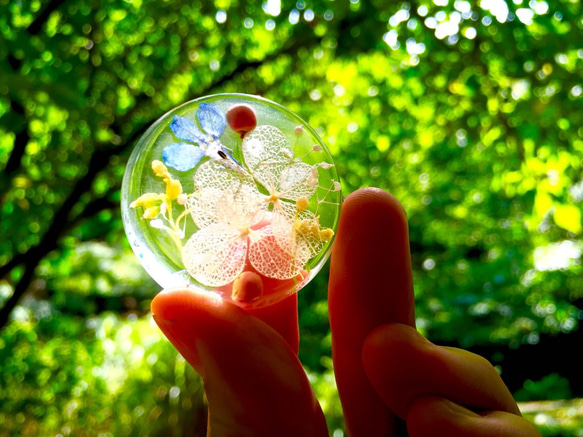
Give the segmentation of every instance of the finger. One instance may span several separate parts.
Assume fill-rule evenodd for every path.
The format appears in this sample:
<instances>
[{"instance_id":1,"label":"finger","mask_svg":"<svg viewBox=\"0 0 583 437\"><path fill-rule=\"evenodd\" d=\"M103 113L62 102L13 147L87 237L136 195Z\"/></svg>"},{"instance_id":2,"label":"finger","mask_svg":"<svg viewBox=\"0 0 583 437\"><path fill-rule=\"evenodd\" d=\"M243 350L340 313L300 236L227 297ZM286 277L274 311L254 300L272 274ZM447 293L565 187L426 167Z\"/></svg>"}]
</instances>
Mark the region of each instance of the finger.
<instances>
[{"instance_id":1,"label":"finger","mask_svg":"<svg viewBox=\"0 0 583 437\"><path fill-rule=\"evenodd\" d=\"M298 319L297 294L295 293L280 301L270 305L263 307L245 310L250 314L258 318L276 330L287 342L297 355L299 348L299 330ZM249 272L245 272L240 275L233 285L233 289L239 294L253 294L254 290L263 288L263 280L255 273Z\"/></svg>"},{"instance_id":2,"label":"finger","mask_svg":"<svg viewBox=\"0 0 583 437\"><path fill-rule=\"evenodd\" d=\"M278 302L264 307L245 309L248 313L260 319L269 325L282 335L297 355L299 348L299 333L297 299L297 295L295 293ZM263 295L266 283L268 287L276 281L270 278L261 277L254 272L246 271L239 275L232 284L232 294L235 300L245 303L249 296L251 303L254 297ZM280 287L282 281L277 281Z\"/></svg>"},{"instance_id":3,"label":"finger","mask_svg":"<svg viewBox=\"0 0 583 437\"><path fill-rule=\"evenodd\" d=\"M389 410L370 385L362 369L361 352L364 339L375 327L392 322L414 325L414 300L410 259L407 220L404 209L394 197L379 189L360 189L348 197L343 204L337 235L332 254L329 290L329 314L332 333L332 343L335 375L348 429L353 436L391 435L394 419Z\"/></svg>"},{"instance_id":4,"label":"finger","mask_svg":"<svg viewBox=\"0 0 583 437\"><path fill-rule=\"evenodd\" d=\"M406 418L410 407L416 399L430 395L441 396L473 410L497 410L520 415L518 408L509 391L492 365L482 357L460 349L440 347L433 344L420 335L416 330L409 326L398 324L390 324L378 328L367 337L363 350L363 364L366 374L377 392L391 409L402 418Z\"/></svg>"},{"instance_id":5,"label":"finger","mask_svg":"<svg viewBox=\"0 0 583 437\"><path fill-rule=\"evenodd\" d=\"M407 428L410 437L424 437L430 435L436 437L448 437L452 436L467 437L489 437L493 436L502 437L536 437L541 435L535 427L522 417L510 413L499 411L491 411L479 414L441 397L430 396L415 400L407 414Z\"/></svg>"},{"instance_id":6,"label":"finger","mask_svg":"<svg viewBox=\"0 0 583 437\"><path fill-rule=\"evenodd\" d=\"M247 312L263 321L277 331L286 341L297 356L299 348L299 332L297 302L297 294L294 294L279 302L265 307L249 310Z\"/></svg>"},{"instance_id":7,"label":"finger","mask_svg":"<svg viewBox=\"0 0 583 437\"><path fill-rule=\"evenodd\" d=\"M218 296L189 289L180 289L160 292L152 302L152 313L160 328L178 350L203 378L210 413L209 418L210 436L300 435L315 436L327 436L326 424L321 410L295 352L277 332L265 323L231 303L224 301Z\"/></svg>"}]
</instances>

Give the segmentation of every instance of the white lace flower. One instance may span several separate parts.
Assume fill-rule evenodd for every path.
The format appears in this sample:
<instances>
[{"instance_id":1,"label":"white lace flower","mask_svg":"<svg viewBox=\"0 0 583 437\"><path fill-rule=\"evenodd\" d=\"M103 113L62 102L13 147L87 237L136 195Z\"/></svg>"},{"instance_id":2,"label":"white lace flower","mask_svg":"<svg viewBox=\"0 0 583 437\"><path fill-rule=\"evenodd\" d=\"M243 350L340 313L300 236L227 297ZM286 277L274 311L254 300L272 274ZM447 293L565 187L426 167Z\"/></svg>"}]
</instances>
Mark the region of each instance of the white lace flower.
<instances>
[{"instance_id":1,"label":"white lace flower","mask_svg":"<svg viewBox=\"0 0 583 437\"><path fill-rule=\"evenodd\" d=\"M182 253L183 264L190 275L202 284L215 287L223 286L233 281L244 269L248 261L261 275L278 279L289 279L298 275L304 265L299 263L276 243L271 224L272 213L268 211L265 195L259 192L254 181L250 176L226 169L217 163L209 161L199 167L194 178L199 189L189 197L187 207L199 230L192 235L184 246Z\"/></svg>"},{"instance_id":2,"label":"white lace flower","mask_svg":"<svg viewBox=\"0 0 583 437\"><path fill-rule=\"evenodd\" d=\"M192 235L183 248L182 257L185 268L197 281L208 286L219 287L232 282L249 264L263 276L278 279L290 279L299 275L308 261L319 253L324 243L332 237L320 229L317 217L307 209L310 199L318 188L316 167L294 159L289 141L279 129L267 125L257 127L246 135L242 143L243 158L251 173L236 172L213 161L204 162L197 170L194 176L196 190L188 199L187 208L199 230ZM257 184L264 189L263 194Z\"/></svg>"},{"instance_id":3,"label":"white lace flower","mask_svg":"<svg viewBox=\"0 0 583 437\"><path fill-rule=\"evenodd\" d=\"M317 255L325 242L318 233L305 231L309 228L319 227L318 219L313 213L305 208L298 208L298 202L307 201L313 196L318 188L318 174L317 165L312 165L293 159L293 152L288 139L279 128L268 125L263 125L257 127L246 135L242 144L242 149L244 160L255 180L265 188L268 194L264 200L271 205L273 213L271 230L277 244L294 259L295 264L304 265L310 259Z\"/></svg>"},{"instance_id":4,"label":"white lace flower","mask_svg":"<svg viewBox=\"0 0 583 437\"><path fill-rule=\"evenodd\" d=\"M259 225L263 217L264 210L262 198L251 178L241 173L226 170L217 162L209 161L199 167L195 175L195 181L200 188L189 197L187 207L199 230L192 235L183 248L182 253L183 264L190 275L203 284L210 286L220 286L230 283L243 271L246 261L251 229Z\"/></svg>"}]
</instances>

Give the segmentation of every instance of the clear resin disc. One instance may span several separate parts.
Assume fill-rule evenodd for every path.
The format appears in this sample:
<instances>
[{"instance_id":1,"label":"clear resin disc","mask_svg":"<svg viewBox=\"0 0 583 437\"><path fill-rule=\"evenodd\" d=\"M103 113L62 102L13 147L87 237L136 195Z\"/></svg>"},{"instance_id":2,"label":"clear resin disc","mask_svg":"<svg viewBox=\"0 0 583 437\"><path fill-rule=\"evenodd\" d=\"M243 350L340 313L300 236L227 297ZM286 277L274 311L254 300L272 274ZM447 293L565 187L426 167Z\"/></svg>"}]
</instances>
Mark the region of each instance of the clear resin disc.
<instances>
[{"instance_id":1,"label":"clear resin disc","mask_svg":"<svg viewBox=\"0 0 583 437\"><path fill-rule=\"evenodd\" d=\"M130 244L146 270L162 288L190 287L217 293L243 307L254 308L272 304L297 291L311 280L328 258L340 210L341 196L339 179L330 154L316 132L295 114L280 105L259 97L240 94L220 94L191 101L169 112L153 124L139 141L129 160L122 185L122 217ZM241 287L250 280L252 286Z\"/></svg>"}]
</instances>

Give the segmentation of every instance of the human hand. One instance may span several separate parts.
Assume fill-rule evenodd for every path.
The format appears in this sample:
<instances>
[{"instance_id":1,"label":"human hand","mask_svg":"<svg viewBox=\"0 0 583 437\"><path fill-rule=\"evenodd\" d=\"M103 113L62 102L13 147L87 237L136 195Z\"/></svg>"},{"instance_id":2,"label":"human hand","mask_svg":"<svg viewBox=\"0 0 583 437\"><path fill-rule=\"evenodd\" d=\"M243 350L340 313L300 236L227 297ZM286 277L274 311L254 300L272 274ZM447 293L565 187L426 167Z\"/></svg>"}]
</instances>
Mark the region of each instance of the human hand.
<instances>
[{"instance_id":1,"label":"human hand","mask_svg":"<svg viewBox=\"0 0 583 437\"><path fill-rule=\"evenodd\" d=\"M538 431L522 417L510 393L493 367L483 358L462 350L434 346L414 330L414 301L406 215L399 203L390 195L378 189L362 189L349 196L344 203L331 261L329 293L329 311L332 334L334 370L348 430L351 436L392 436L405 435L398 418L405 420L409 436L539 436ZM151 302L154 318L166 336L202 377L209 405L209 436L328 436L324 417L297 356L298 343L297 300L295 295L269 307L247 312L212 295L186 289L163 291ZM240 287L254 287L253 276L241 280Z\"/></svg>"}]
</instances>

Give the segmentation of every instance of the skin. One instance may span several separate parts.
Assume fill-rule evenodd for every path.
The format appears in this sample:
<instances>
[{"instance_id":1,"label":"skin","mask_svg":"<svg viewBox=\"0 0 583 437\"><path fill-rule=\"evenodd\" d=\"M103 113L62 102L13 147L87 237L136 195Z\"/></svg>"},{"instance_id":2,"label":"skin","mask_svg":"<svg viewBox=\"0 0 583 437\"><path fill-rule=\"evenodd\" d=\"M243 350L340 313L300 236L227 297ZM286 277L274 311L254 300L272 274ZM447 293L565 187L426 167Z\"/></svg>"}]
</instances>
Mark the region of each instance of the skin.
<instances>
[{"instance_id":1,"label":"skin","mask_svg":"<svg viewBox=\"0 0 583 437\"><path fill-rule=\"evenodd\" d=\"M349 435L354 437L389 436L476 436L540 436L539 432L522 417L510 393L493 367L483 358L463 350L436 346L420 335L414 328L414 301L406 213L397 200L382 190L370 188L357 191L345 199L332 256L329 289L329 309L335 373ZM292 296L279 303L260 310L247 311L207 293L179 289L162 291L152 302L154 318L166 336L202 377L209 405L208 436L328 436L325 419L297 356L298 340L297 299ZM256 278L242 278L237 287L257 287Z\"/></svg>"}]
</instances>

